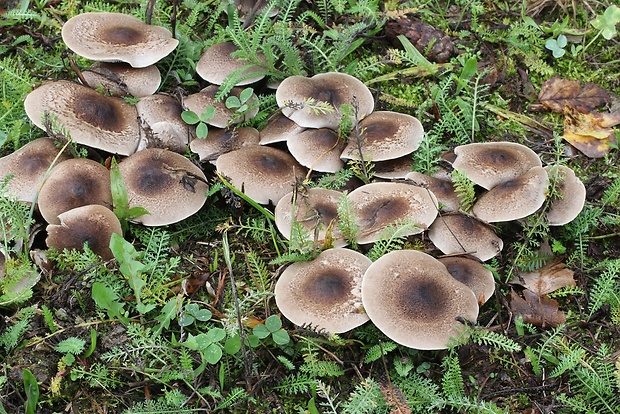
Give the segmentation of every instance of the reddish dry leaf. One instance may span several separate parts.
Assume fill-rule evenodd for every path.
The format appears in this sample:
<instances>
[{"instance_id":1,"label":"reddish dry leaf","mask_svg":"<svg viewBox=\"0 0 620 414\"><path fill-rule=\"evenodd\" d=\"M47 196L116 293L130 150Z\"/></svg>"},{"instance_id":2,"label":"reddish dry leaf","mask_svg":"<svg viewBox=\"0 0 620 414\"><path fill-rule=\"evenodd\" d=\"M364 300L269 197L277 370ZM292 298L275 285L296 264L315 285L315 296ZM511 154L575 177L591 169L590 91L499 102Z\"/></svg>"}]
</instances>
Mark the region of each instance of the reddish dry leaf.
<instances>
[{"instance_id":1,"label":"reddish dry leaf","mask_svg":"<svg viewBox=\"0 0 620 414\"><path fill-rule=\"evenodd\" d=\"M540 296L547 294L566 286L575 286L576 283L573 277L574 272L563 263L556 262L547 265L533 272L525 273L521 273L511 281L511 283L520 285Z\"/></svg>"},{"instance_id":2,"label":"reddish dry leaf","mask_svg":"<svg viewBox=\"0 0 620 414\"><path fill-rule=\"evenodd\" d=\"M411 409L407 405L406 398L401 390L397 388L392 385L388 386L380 384L381 391L384 396L388 406L391 408L390 414L411 414Z\"/></svg>"},{"instance_id":3,"label":"reddish dry leaf","mask_svg":"<svg viewBox=\"0 0 620 414\"><path fill-rule=\"evenodd\" d=\"M564 313L558 309L558 302L545 296L539 296L534 292L524 289L523 291L524 299L520 297L512 290L510 297L510 307L515 316L521 315L524 322L545 328L550 327L555 327L566 322L566 317Z\"/></svg>"},{"instance_id":4,"label":"reddish dry leaf","mask_svg":"<svg viewBox=\"0 0 620 414\"><path fill-rule=\"evenodd\" d=\"M615 133L613 133L604 139L597 139L593 137L584 135L575 134L569 131L566 131L562 137L564 139L581 152L590 158L601 158L610 152L611 149L617 147L617 139Z\"/></svg>"},{"instance_id":5,"label":"reddish dry leaf","mask_svg":"<svg viewBox=\"0 0 620 414\"><path fill-rule=\"evenodd\" d=\"M539 100L543 106L555 112L562 113L567 106L583 113L587 113L591 111L595 108L606 104L610 102L610 98L607 92L596 84L588 83L581 86L580 82L572 80L562 79L557 76L546 81L543 85L539 94Z\"/></svg>"},{"instance_id":6,"label":"reddish dry leaf","mask_svg":"<svg viewBox=\"0 0 620 414\"><path fill-rule=\"evenodd\" d=\"M564 122L565 132L569 131L574 134L588 136L598 139L604 139L615 132L611 127L620 124L620 112L609 113L600 113L596 111L584 114L577 111L567 106L564 112L566 116Z\"/></svg>"}]
</instances>

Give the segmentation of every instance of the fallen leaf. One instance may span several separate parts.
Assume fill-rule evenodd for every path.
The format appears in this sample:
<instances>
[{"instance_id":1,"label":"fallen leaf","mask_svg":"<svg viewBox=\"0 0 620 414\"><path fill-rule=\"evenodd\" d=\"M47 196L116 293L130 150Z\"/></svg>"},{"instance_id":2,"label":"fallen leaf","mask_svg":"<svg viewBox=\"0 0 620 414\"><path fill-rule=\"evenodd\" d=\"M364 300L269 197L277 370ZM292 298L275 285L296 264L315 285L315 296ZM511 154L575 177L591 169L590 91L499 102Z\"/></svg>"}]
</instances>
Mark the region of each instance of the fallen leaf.
<instances>
[{"instance_id":1,"label":"fallen leaf","mask_svg":"<svg viewBox=\"0 0 620 414\"><path fill-rule=\"evenodd\" d=\"M545 295L566 286L575 286L574 272L565 265L567 264L560 262L554 262L546 265L536 271L519 273L511 282L511 283L520 285L539 296Z\"/></svg>"},{"instance_id":2,"label":"fallen leaf","mask_svg":"<svg viewBox=\"0 0 620 414\"><path fill-rule=\"evenodd\" d=\"M597 139L604 139L615 132L611 127L620 124L620 112L610 113L601 113L596 111L592 111L588 113L581 113L570 107L565 107L564 114L566 115L564 123L565 132L568 131L574 134L594 137Z\"/></svg>"},{"instance_id":3,"label":"fallen leaf","mask_svg":"<svg viewBox=\"0 0 620 414\"><path fill-rule=\"evenodd\" d=\"M514 291L511 292L510 299L510 307L515 316L521 315L525 323L529 323L544 328L551 327L555 327L566 322L566 315L559 309L557 301L551 299L546 296L539 296L535 293L525 288L523 291L524 298L519 297Z\"/></svg>"},{"instance_id":4,"label":"fallen leaf","mask_svg":"<svg viewBox=\"0 0 620 414\"><path fill-rule=\"evenodd\" d=\"M585 83L582 87L579 81L569 80L555 77L546 81L542 86L538 97L541 104L547 108L555 112L562 113L567 106L583 113L589 112L595 108L609 103L610 99L609 94L603 89L597 85L592 83Z\"/></svg>"},{"instance_id":5,"label":"fallen leaf","mask_svg":"<svg viewBox=\"0 0 620 414\"><path fill-rule=\"evenodd\" d=\"M615 132L604 139L598 139L590 136L575 134L569 131L565 131L563 138L585 155L591 158L601 158L608 154L611 149L617 147L617 138Z\"/></svg>"}]
</instances>

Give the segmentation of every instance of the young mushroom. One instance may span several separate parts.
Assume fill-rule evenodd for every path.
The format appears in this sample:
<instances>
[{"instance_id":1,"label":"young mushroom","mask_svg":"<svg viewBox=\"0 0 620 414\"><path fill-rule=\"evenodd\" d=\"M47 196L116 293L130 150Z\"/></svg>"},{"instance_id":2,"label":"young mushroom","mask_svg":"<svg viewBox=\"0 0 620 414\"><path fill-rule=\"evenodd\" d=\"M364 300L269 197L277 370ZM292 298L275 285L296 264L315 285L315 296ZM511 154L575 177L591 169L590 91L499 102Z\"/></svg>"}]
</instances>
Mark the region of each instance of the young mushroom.
<instances>
[{"instance_id":1,"label":"young mushroom","mask_svg":"<svg viewBox=\"0 0 620 414\"><path fill-rule=\"evenodd\" d=\"M102 89L106 94L120 97L125 96L143 97L151 95L155 93L159 87L161 82L161 75L158 69L154 64L143 68L135 68L126 63L120 62L115 63L109 62L96 62L86 70L82 71L82 75L88 86L94 89Z\"/></svg>"},{"instance_id":2,"label":"young mushroom","mask_svg":"<svg viewBox=\"0 0 620 414\"><path fill-rule=\"evenodd\" d=\"M265 76L264 69L260 67L231 56L240 49L232 42L222 42L211 45L202 55L196 65L196 71L200 77L210 83L217 85L221 85L228 76L237 73L235 86L244 86L259 81ZM265 61L264 55L256 55L260 60Z\"/></svg>"},{"instance_id":3,"label":"young mushroom","mask_svg":"<svg viewBox=\"0 0 620 414\"><path fill-rule=\"evenodd\" d=\"M546 213L548 224L552 226L558 226L566 224L570 222L576 218L582 210L586 199L586 189L582 181L577 177L571 168L561 165L556 165L552 166L546 166L545 169L548 173L551 181L555 182L557 186L557 191L561 198L553 198Z\"/></svg>"}]
</instances>

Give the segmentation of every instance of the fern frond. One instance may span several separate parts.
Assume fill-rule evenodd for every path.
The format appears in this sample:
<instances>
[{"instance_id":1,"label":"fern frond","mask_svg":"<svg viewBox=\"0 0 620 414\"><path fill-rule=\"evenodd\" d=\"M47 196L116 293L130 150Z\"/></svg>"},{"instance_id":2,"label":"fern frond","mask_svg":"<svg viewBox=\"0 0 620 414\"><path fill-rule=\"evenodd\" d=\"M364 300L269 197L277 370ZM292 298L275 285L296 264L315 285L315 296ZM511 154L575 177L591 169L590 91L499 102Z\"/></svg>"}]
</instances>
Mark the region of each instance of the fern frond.
<instances>
[{"instance_id":1,"label":"fern frond","mask_svg":"<svg viewBox=\"0 0 620 414\"><path fill-rule=\"evenodd\" d=\"M476 328L471 332L470 339L471 341L479 345L489 346L493 346L500 350L507 352L517 352L521 350L521 346L513 340L503 335L481 328Z\"/></svg>"},{"instance_id":2,"label":"fern frond","mask_svg":"<svg viewBox=\"0 0 620 414\"><path fill-rule=\"evenodd\" d=\"M460 200L461 206L464 211L469 212L473 206L476 200L476 196L474 184L467 176L464 172L459 171L455 169L452 172L452 180L454 187L456 193L457 193Z\"/></svg>"},{"instance_id":3,"label":"fern frond","mask_svg":"<svg viewBox=\"0 0 620 414\"><path fill-rule=\"evenodd\" d=\"M377 410L386 405L384 396L378 383L372 378L365 378L364 380L356 385L354 390L350 395L348 400L342 404L342 412L348 414L366 414L378 412Z\"/></svg>"},{"instance_id":4,"label":"fern frond","mask_svg":"<svg viewBox=\"0 0 620 414\"><path fill-rule=\"evenodd\" d=\"M443 394L447 398L457 398L465 396L464 386L459 359L453 351L451 354L443 358L442 365L442 370L444 374L441 381Z\"/></svg>"},{"instance_id":5,"label":"fern frond","mask_svg":"<svg viewBox=\"0 0 620 414\"><path fill-rule=\"evenodd\" d=\"M364 359L364 363L368 363L373 362L386 355L390 352L397 348L397 344L391 341L387 341L372 346L367 350Z\"/></svg>"},{"instance_id":6,"label":"fern frond","mask_svg":"<svg viewBox=\"0 0 620 414\"><path fill-rule=\"evenodd\" d=\"M306 393L313 387L316 385L316 379L305 373L299 372L300 373L290 375L284 378L280 384L273 389L280 391L288 395L295 395L299 394Z\"/></svg>"}]
</instances>

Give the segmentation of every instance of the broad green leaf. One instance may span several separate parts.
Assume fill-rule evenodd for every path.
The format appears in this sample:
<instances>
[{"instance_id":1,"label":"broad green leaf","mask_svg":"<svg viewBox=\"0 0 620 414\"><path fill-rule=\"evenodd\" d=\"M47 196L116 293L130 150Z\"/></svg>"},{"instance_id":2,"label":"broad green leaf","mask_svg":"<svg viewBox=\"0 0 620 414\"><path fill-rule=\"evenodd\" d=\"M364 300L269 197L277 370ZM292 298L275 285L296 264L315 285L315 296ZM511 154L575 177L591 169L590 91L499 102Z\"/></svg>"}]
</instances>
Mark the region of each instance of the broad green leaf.
<instances>
[{"instance_id":1,"label":"broad green leaf","mask_svg":"<svg viewBox=\"0 0 620 414\"><path fill-rule=\"evenodd\" d=\"M196 136L201 139L205 139L207 137L208 133L208 127L206 123L201 122L197 127L196 130Z\"/></svg>"},{"instance_id":2,"label":"broad green leaf","mask_svg":"<svg viewBox=\"0 0 620 414\"><path fill-rule=\"evenodd\" d=\"M155 318L159 323L154 331L156 335L160 333L165 327L165 329L169 328L170 322L175 318L176 318L178 306L180 305L179 297L175 297L168 302L167 302L161 310L159 315Z\"/></svg>"},{"instance_id":3,"label":"broad green leaf","mask_svg":"<svg viewBox=\"0 0 620 414\"><path fill-rule=\"evenodd\" d=\"M189 326L194 323L195 319L191 314L187 313L185 313L179 321L179 325L185 327Z\"/></svg>"},{"instance_id":4,"label":"broad green leaf","mask_svg":"<svg viewBox=\"0 0 620 414\"><path fill-rule=\"evenodd\" d=\"M216 344L210 344L203 353L204 356L208 363L215 365L221 358L223 354L222 350L220 346Z\"/></svg>"},{"instance_id":5,"label":"broad green leaf","mask_svg":"<svg viewBox=\"0 0 620 414\"><path fill-rule=\"evenodd\" d=\"M136 307L136 308L140 314L146 314L152 310L156 308L156 304L152 304L138 303Z\"/></svg>"},{"instance_id":6,"label":"broad green leaf","mask_svg":"<svg viewBox=\"0 0 620 414\"><path fill-rule=\"evenodd\" d=\"M258 324L260 325L256 325L253 329L253 333L256 337L260 339L264 339L268 337L271 333L265 325L266 324Z\"/></svg>"},{"instance_id":7,"label":"broad green leaf","mask_svg":"<svg viewBox=\"0 0 620 414\"><path fill-rule=\"evenodd\" d=\"M207 332L206 337L209 343L219 342L220 341L225 338L226 334L225 330L221 328L212 328Z\"/></svg>"},{"instance_id":8,"label":"broad green leaf","mask_svg":"<svg viewBox=\"0 0 620 414\"><path fill-rule=\"evenodd\" d=\"M125 324L129 323L129 319L122 313L124 304L118 301L118 297L115 292L100 282L95 282L92 287L92 298L99 307L105 310L110 318L114 319L114 318L118 319L121 323Z\"/></svg>"},{"instance_id":9,"label":"broad green leaf","mask_svg":"<svg viewBox=\"0 0 620 414\"><path fill-rule=\"evenodd\" d=\"M282 326L282 322L280 318L276 315L271 315L266 319L265 323L265 327L272 333L278 331Z\"/></svg>"},{"instance_id":10,"label":"broad green leaf","mask_svg":"<svg viewBox=\"0 0 620 414\"><path fill-rule=\"evenodd\" d=\"M277 331L272 333L272 337L274 342L279 345L285 345L289 343L290 341L290 337L288 333L283 329L281 329Z\"/></svg>"},{"instance_id":11,"label":"broad green leaf","mask_svg":"<svg viewBox=\"0 0 620 414\"><path fill-rule=\"evenodd\" d=\"M195 112L187 110L188 111L184 111L181 113L181 117L183 121L190 125L193 125L201 121L199 117Z\"/></svg>"},{"instance_id":12,"label":"broad green leaf","mask_svg":"<svg viewBox=\"0 0 620 414\"><path fill-rule=\"evenodd\" d=\"M241 347L241 342L239 334L229 338L225 341L224 347L224 351L229 354L233 355L240 351Z\"/></svg>"},{"instance_id":13,"label":"broad green leaf","mask_svg":"<svg viewBox=\"0 0 620 414\"><path fill-rule=\"evenodd\" d=\"M620 23L620 7L614 5L610 5L605 11L602 15L597 17L591 21L591 25L597 29L601 31L602 36L606 39L609 40L614 37L617 33L616 28L616 24Z\"/></svg>"},{"instance_id":14,"label":"broad green leaf","mask_svg":"<svg viewBox=\"0 0 620 414\"><path fill-rule=\"evenodd\" d=\"M201 116L201 119L205 122L211 119L215 116L216 108L213 106L208 106L205 110Z\"/></svg>"},{"instance_id":15,"label":"broad green leaf","mask_svg":"<svg viewBox=\"0 0 620 414\"><path fill-rule=\"evenodd\" d=\"M27 369L23 369L22 372L23 379L24 389L27 399L24 406L26 414L35 414L38 403L39 397L39 386L35 376Z\"/></svg>"},{"instance_id":16,"label":"broad green leaf","mask_svg":"<svg viewBox=\"0 0 620 414\"><path fill-rule=\"evenodd\" d=\"M225 104L227 108L231 109L238 108L241 106L241 102L239 98L235 96L229 96L226 100Z\"/></svg>"},{"instance_id":17,"label":"broad green leaf","mask_svg":"<svg viewBox=\"0 0 620 414\"><path fill-rule=\"evenodd\" d=\"M252 88L245 88L240 94L239 99L242 103L246 103L252 96L253 92L254 92Z\"/></svg>"},{"instance_id":18,"label":"broad green leaf","mask_svg":"<svg viewBox=\"0 0 620 414\"><path fill-rule=\"evenodd\" d=\"M203 350L207 348L211 342L207 338L206 334L202 333L195 336L190 333L187 338L182 344L186 347L193 350Z\"/></svg>"}]
</instances>

